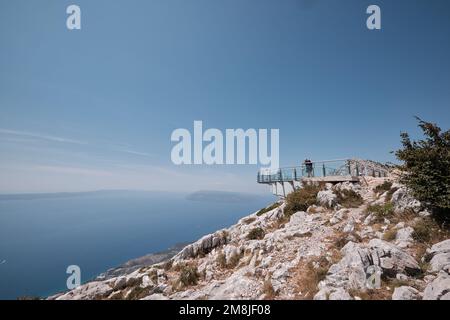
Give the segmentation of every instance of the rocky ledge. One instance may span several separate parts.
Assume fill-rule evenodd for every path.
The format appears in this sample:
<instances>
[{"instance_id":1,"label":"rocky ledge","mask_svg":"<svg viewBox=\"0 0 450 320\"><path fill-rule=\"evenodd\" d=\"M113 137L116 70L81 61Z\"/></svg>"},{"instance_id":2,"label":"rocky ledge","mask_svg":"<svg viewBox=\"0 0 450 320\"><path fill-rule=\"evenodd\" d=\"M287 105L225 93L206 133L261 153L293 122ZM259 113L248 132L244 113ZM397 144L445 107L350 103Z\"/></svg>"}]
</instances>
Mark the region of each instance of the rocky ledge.
<instances>
[{"instance_id":1,"label":"rocky ledge","mask_svg":"<svg viewBox=\"0 0 450 320\"><path fill-rule=\"evenodd\" d=\"M285 299L348 300L352 299L435 300L450 300L450 237L447 231L440 228L418 201L410 196L407 189L390 178L367 178L360 184L342 183L335 185L327 184L316 195L316 204L309 206L306 211L288 212L286 200L282 200L270 207L243 218L235 225L208 235L185 247L168 261L133 269L129 273L89 282L71 291L52 296L48 299L141 299L145 300L168 299Z\"/></svg>"}]
</instances>

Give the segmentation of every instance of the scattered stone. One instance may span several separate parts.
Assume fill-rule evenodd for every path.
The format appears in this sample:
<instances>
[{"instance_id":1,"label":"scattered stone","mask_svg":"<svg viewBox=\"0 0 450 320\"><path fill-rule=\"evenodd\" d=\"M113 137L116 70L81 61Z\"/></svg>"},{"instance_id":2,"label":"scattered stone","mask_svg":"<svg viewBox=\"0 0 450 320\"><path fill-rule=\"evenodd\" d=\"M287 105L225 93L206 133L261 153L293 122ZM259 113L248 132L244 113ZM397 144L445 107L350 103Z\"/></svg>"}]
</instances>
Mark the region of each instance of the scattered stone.
<instances>
[{"instance_id":1,"label":"scattered stone","mask_svg":"<svg viewBox=\"0 0 450 320\"><path fill-rule=\"evenodd\" d=\"M412 287L408 286L403 286L395 288L395 289L392 296L392 300L419 300L420 298L420 294L418 290Z\"/></svg>"},{"instance_id":2,"label":"scattered stone","mask_svg":"<svg viewBox=\"0 0 450 320\"><path fill-rule=\"evenodd\" d=\"M319 205L329 208L332 208L336 206L337 202L337 198L336 194L333 193L333 191L328 189L329 190L323 190L318 192L317 197L317 201Z\"/></svg>"}]
</instances>

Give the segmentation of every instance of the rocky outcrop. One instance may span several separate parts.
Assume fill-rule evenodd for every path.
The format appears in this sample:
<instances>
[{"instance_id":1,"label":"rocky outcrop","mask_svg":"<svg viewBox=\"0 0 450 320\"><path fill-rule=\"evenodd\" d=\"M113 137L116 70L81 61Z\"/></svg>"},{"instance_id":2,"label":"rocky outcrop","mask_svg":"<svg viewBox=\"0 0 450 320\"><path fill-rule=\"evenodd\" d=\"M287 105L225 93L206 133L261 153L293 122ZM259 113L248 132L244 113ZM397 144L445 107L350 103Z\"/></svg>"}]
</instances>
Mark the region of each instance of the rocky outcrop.
<instances>
[{"instance_id":1,"label":"rocky outcrop","mask_svg":"<svg viewBox=\"0 0 450 320\"><path fill-rule=\"evenodd\" d=\"M200 254L206 254L215 248L222 245L226 244L228 235L224 229L213 234L207 235L202 238L194 243L187 246L178 253L173 259L177 261L196 257Z\"/></svg>"},{"instance_id":2,"label":"rocky outcrop","mask_svg":"<svg viewBox=\"0 0 450 320\"><path fill-rule=\"evenodd\" d=\"M450 300L450 275L447 273L442 273L427 286L424 292L423 297L424 300Z\"/></svg>"},{"instance_id":3,"label":"rocky outcrop","mask_svg":"<svg viewBox=\"0 0 450 320\"><path fill-rule=\"evenodd\" d=\"M422 208L421 202L411 196L411 195L407 188L403 186L395 183L392 187L397 189L392 195L391 200L393 204L396 211L399 212L403 212L409 210L411 210L416 213L420 212Z\"/></svg>"},{"instance_id":4,"label":"rocky outcrop","mask_svg":"<svg viewBox=\"0 0 450 320\"><path fill-rule=\"evenodd\" d=\"M347 243L341 251L343 258L337 263L331 266L325 279L319 283L319 287L320 291L316 294L315 299L319 299L334 292L338 288L348 290L358 290L362 291L376 287L371 281L374 275L380 277L388 277L395 278L397 274L405 274L414 275L420 272L420 267L414 258L394 245L379 239L373 239L367 244L357 244L353 242Z\"/></svg>"},{"instance_id":5,"label":"rocky outcrop","mask_svg":"<svg viewBox=\"0 0 450 320\"><path fill-rule=\"evenodd\" d=\"M317 194L317 203L306 210L286 215L284 201L280 201L279 206L265 213L255 213L241 219L235 225L205 236L195 242L184 247L170 260L150 265L130 265L133 269L122 269L102 279L87 283L71 291L56 295L49 299L138 299L151 300L174 299L308 299L325 300L380 299L409 300L428 299L441 300L450 298L450 239L434 244L423 257L417 255L417 244L412 236L414 231L414 223L427 216L420 203L409 195L403 186L395 183L392 190L392 203L397 213L406 211L417 213L411 220L400 221L401 215L381 216L367 209L368 205L378 204L381 208L390 199L385 191L382 196L372 190L386 179L365 177L365 185L349 183L329 184ZM346 208L338 202L337 194L343 190L352 190L361 196L365 203L356 208ZM426 262L429 266L427 270L420 269Z\"/></svg>"},{"instance_id":6,"label":"rocky outcrop","mask_svg":"<svg viewBox=\"0 0 450 320\"><path fill-rule=\"evenodd\" d=\"M428 272L433 274L437 274L436 278L429 283L425 289L423 297L424 300L450 300L450 239L443 241L438 243L432 246L428 253L431 258L429 265Z\"/></svg>"},{"instance_id":7,"label":"rocky outcrop","mask_svg":"<svg viewBox=\"0 0 450 320\"><path fill-rule=\"evenodd\" d=\"M438 272L442 270L450 268L450 238L449 240L443 241L432 246L432 247L428 252L431 257L429 272Z\"/></svg>"}]
</instances>

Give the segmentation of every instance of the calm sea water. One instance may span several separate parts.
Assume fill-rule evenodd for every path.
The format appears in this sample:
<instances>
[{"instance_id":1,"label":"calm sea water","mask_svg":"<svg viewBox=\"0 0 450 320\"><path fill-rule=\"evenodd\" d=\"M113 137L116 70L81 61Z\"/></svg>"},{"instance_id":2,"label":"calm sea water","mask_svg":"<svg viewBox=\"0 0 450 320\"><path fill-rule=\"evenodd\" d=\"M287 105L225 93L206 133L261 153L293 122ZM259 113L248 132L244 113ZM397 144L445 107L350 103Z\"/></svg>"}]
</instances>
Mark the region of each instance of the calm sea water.
<instances>
[{"instance_id":1,"label":"calm sea water","mask_svg":"<svg viewBox=\"0 0 450 320\"><path fill-rule=\"evenodd\" d=\"M205 234L233 224L240 218L272 202L274 198L270 196L231 202L188 201L185 194L130 192L116 192L66 198L54 198L27 200L0 200L0 299L15 299L20 296L46 296L65 290L67 276L66 267L73 264L80 266L82 274L82 281L87 281L110 268L115 267L133 258L164 250L177 243L194 241Z\"/></svg>"}]
</instances>

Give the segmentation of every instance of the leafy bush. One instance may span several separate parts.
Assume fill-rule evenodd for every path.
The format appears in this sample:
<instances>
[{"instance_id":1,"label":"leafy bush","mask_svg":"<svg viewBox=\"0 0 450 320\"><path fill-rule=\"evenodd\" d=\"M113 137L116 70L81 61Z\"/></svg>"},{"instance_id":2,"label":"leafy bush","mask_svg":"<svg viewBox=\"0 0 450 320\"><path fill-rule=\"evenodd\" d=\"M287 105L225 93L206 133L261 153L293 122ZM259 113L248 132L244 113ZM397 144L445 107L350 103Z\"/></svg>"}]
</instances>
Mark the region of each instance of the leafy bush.
<instances>
[{"instance_id":1,"label":"leafy bush","mask_svg":"<svg viewBox=\"0 0 450 320\"><path fill-rule=\"evenodd\" d=\"M262 228L258 227L253 229L248 233L248 234L246 238L249 240L256 240L263 239L265 235L265 231Z\"/></svg>"},{"instance_id":2,"label":"leafy bush","mask_svg":"<svg viewBox=\"0 0 450 320\"><path fill-rule=\"evenodd\" d=\"M450 129L444 132L435 124L424 121L416 117L423 132L425 138L417 141L412 141L407 133L401 134L403 148L397 151L396 155L399 160L403 161L402 169L401 182L407 186L412 192L413 196L420 201L435 213L448 217L450 212Z\"/></svg>"},{"instance_id":3,"label":"leafy bush","mask_svg":"<svg viewBox=\"0 0 450 320\"><path fill-rule=\"evenodd\" d=\"M280 206L280 203L275 203L273 204L268 207L262 209L257 212L256 215L259 216L263 215L263 214L268 212Z\"/></svg>"},{"instance_id":4,"label":"leafy bush","mask_svg":"<svg viewBox=\"0 0 450 320\"><path fill-rule=\"evenodd\" d=\"M337 202L346 208L354 208L358 207L364 203L362 202L364 202L362 198L359 194L352 190L346 189L344 189L335 191L337 198Z\"/></svg>"},{"instance_id":5,"label":"leafy bush","mask_svg":"<svg viewBox=\"0 0 450 320\"><path fill-rule=\"evenodd\" d=\"M295 212L302 211L306 211L309 206L316 204L317 200L317 196L318 192L322 190L323 187L321 185L311 184L305 184L299 189L291 193L286 197L286 201L285 214L290 215L294 214Z\"/></svg>"},{"instance_id":6,"label":"leafy bush","mask_svg":"<svg viewBox=\"0 0 450 320\"><path fill-rule=\"evenodd\" d=\"M385 181L383 184L379 185L373 189L376 194L381 194L387 191L390 191L392 187L392 182L388 181Z\"/></svg>"}]
</instances>

